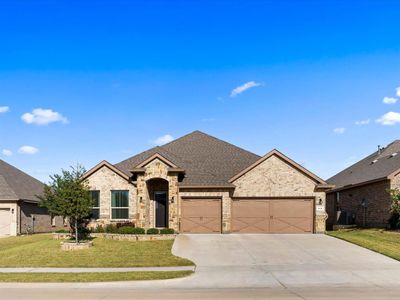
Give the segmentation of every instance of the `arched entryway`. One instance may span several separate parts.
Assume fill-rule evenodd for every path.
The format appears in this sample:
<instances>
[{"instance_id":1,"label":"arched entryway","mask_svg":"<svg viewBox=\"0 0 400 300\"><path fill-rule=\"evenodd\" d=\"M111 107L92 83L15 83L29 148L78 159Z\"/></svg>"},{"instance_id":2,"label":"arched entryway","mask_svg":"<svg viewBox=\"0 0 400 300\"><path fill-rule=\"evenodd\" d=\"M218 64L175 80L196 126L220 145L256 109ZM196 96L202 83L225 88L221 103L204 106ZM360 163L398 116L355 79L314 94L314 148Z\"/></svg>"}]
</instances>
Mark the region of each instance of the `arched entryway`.
<instances>
[{"instance_id":1,"label":"arched entryway","mask_svg":"<svg viewBox=\"0 0 400 300\"><path fill-rule=\"evenodd\" d=\"M159 228L168 228L168 208L169 210L168 203L168 181L164 179L160 178L154 178L147 181L147 187L149 198L151 203L150 208L150 214L152 217L152 226Z\"/></svg>"}]
</instances>

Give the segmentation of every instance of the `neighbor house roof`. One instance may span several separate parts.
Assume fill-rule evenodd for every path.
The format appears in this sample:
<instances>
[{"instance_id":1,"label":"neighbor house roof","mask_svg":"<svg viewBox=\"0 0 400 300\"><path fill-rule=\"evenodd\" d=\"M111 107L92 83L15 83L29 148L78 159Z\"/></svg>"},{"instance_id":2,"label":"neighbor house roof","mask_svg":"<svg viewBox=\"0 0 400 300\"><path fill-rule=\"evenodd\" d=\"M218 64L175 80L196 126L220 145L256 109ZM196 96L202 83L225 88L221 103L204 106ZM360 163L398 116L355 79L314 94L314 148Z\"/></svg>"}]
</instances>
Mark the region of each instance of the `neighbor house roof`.
<instances>
[{"instance_id":1,"label":"neighbor house roof","mask_svg":"<svg viewBox=\"0 0 400 300\"><path fill-rule=\"evenodd\" d=\"M336 189L341 189L352 186L374 181L388 179L396 175L400 172L400 140L396 140L383 149L377 151L356 163L327 180L327 182L336 186Z\"/></svg>"},{"instance_id":2,"label":"neighbor house roof","mask_svg":"<svg viewBox=\"0 0 400 300\"><path fill-rule=\"evenodd\" d=\"M44 184L36 179L16 168L7 163L0 159L0 201L9 200L26 200L30 201L39 202L39 199L35 196L43 193Z\"/></svg>"},{"instance_id":3,"label":"neighbor house roof","mask_svg":"<svg viewBox=\"0 0 400 300\"><path fill-rule=\"evenodd\" d=\"M234 185L228 181L235 175L260 159L260 156L199 131L195 131L191 133L162 146L157 146L132 157L119 163L115 164L116 168L129 175L133 169L141 166L143 162L158 154L172 163L177 167L184 170L185 176L179 186L210 186L233 187Z\"/></svg>"}]
</instances>

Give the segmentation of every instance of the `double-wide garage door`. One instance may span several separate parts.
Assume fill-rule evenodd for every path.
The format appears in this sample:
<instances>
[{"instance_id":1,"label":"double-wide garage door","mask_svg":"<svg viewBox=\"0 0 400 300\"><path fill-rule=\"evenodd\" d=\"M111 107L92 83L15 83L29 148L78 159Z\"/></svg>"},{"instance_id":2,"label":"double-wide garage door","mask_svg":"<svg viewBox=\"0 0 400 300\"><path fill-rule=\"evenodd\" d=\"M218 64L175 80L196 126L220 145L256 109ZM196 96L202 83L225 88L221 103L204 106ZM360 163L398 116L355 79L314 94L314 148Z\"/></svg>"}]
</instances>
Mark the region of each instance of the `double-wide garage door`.
<instances>
[{"instance_id":1,"label":"double-wide garage door","mask_svg":"<svg viewBox=\"0 0 400 300\"><path fill-rule=\"evenodd\" d=\"M232 232L241 233L313 233L314 205L313 199L238 199L232 201ZM197 199L182 199L181 206L181 227L179 231L189 233L220 233L222 216L221 209L221 199L209 199L199 198Z\"/></svg>"},{"instance_id":2,"label":"double-wide garage door","mask_svg":"<svg viewBox=\"0 0 400 300\"><path fill-rule=\"evenodd\" d=\"M281 199L277 200L263 199L244 199L242 200L234 200L232 206L232 231L240 233L313 233L313 218L314 212L312 199Z\"/></svg>"},{"instance_id":3,"label":"double-wide garage door","mask_svg":"<svg viewBox=\"0 0 400 300\"><path fill-rule=\"evenodd\" d=\"M189 233L221 233L221 199L182 199L181 206L181 231Z\"/></svg>"}]
</instances>

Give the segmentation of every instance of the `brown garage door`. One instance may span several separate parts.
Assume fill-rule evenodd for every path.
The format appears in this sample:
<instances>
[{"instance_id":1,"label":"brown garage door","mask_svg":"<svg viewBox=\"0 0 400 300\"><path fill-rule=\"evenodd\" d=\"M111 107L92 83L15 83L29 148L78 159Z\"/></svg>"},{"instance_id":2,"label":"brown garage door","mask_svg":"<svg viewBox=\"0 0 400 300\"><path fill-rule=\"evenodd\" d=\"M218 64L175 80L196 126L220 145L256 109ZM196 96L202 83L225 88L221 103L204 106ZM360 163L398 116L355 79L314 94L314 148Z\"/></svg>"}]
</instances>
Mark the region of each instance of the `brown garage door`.
<instances>
[{"instance_id":1,"label":"brown garage door","mask_svg":"<svg viewBox=\"0 0 400 300\"><path fill-rule=\"evenodd\" d=\"M221 233L221 199L182 199L181 212L181 231L188 233Z\"/></svg>"},{"instance_id":2,"label":"brown garage door","mask_svg":"<svg viewBox=\"0 0 400 300\"><path fill-rule=\"evenodd\" d=\"M232 208L232 231L244 233L298 233L313 232L313 199L281 199L277 200L257 199L244 199L242 200L234 200Z\"/></svg>"}]
</instances>

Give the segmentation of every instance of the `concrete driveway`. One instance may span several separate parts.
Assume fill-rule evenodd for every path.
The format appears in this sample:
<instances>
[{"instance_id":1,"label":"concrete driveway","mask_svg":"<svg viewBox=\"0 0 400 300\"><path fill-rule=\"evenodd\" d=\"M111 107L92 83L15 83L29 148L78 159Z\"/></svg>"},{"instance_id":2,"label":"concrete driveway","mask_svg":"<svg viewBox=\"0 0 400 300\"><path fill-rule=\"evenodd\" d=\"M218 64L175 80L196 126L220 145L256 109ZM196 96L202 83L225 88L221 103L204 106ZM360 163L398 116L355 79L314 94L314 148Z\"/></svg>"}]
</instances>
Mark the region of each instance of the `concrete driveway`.
<instances>
[{"instance_id":1,"label":"concrete driveway","mask_svg":"<svg viewBox=\"0 0 400 300\"><path fill-rule=\"evenodd\" d=\"M176 255L191 259L197 264L196 274L187 280L186 284L195 287L294 287L323 286L327 287L340 286L356 287L367 286L400 286L400 262L341 240L324 235L266 235L254 234L241 235L232 234L230 235L180 235L175 242L173 251Z\"/></svg>"},{"instance_id":2,"label":"concrete driveway","mask_svg":"<svg viewBox=\"0 0 400 300\"><path fill-rule=\"evenodd\" d=\"M177 255L193 260L197 265L195 274L186 278L161 281L61 284L0 284L3 299L69 299L74 298L100 300L123 299L275 299L400 299L400 263L384 256L340 240L323 235L232 235L179 235L174 243L173 252Z\"/></svg>"}]
</instances>

